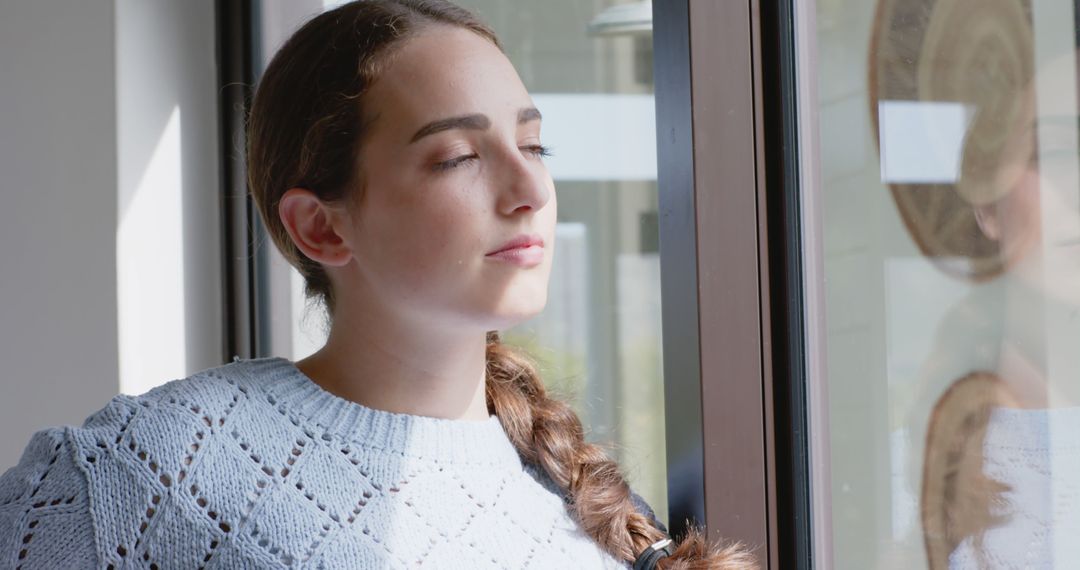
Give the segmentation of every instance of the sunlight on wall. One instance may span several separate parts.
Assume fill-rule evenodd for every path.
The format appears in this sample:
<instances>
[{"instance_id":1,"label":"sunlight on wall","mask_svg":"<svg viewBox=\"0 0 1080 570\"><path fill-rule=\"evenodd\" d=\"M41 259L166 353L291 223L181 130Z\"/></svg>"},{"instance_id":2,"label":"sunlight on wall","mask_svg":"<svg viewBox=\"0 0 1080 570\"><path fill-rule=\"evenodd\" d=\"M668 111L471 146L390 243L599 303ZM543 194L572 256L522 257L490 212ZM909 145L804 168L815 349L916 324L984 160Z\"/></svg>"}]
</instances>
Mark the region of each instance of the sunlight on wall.
<instances>
[{"instance_id":1,"label":"sunlight on wall","mask_svg":"<svg viewBox=\"0 0 1080 570\"><path fill-rule=\"evenodd\" d=\"M120 214L117 236L117 253L120 372L120 393L139 394L166 380L185 376L185 341L183 251L180 109L175 107L128 205Z\"/></svg>"}]
</instances>

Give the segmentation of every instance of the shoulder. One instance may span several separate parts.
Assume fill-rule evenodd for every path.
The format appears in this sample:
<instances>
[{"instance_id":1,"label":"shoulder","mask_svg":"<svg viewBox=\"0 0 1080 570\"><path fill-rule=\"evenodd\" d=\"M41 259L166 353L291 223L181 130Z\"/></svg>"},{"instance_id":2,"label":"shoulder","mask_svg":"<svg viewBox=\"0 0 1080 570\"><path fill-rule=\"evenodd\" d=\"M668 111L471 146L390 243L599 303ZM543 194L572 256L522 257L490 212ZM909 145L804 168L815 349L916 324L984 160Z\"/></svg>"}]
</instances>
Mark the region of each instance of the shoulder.
<instances>
[{"instance_id":1,"label":"shoulder","mask_svg":"<svg viewBox=\"0 0 1080 570\"><path fill-rule=\"evenodd\" d=\"M97 558L93 519L91 515L87 479L75 460L76 454L70 436L71 427L53 427L38 431L32 436L17 465L0 475L0 567L41 568L92 568Z\"/></svg>"},{"instance_id":2,"label":"shoulder","mask_svg":"<svg viewBox=\"0 0 1080 570\"><path fill-rule=\"evenodd\" d=\"M211 432L224 431L228 420L245 406L259 408L245 411L245 416L267 416L264 412L270 408L259 394L258 375L252 372L252 361L240 361L200 371L184 378L172 380L139 395L118 394L86 417L81 426L54 426L35 433L25 450L18 466L5 475L5 482L32 477L29 470L40 469L40 464L58 463L57 454L71 458L73 472L88 480L92 493L95 487L134 484L133 478L162 484L183 471L191 463L196 451L205 446Z\"/></svg>"},{"instance_id":3,"label":"shoulder","mask_svg":"<svg viewBox=\"0 0 1080 570\"><path fill-rule=\"evenodd\" d=\"M72 448L68 435L70 427L50 427L34 433L25 448L17 465L6 471L0 479L0 511L24 499L33 499L30 503L30 508L40 508L54 499L45 487L62 483L64 487L74 491L85 484L83 477L70 461ZM67 502L68 497L60 497L58 502Z\"/></svg>"},{"instance_id":4,"label":"shoulder","mask_svg":"<svg viewBox=\"0 0 1080 570\"><path fill-rule=\"evenodd\" d=\"M198 371L184 378L169 381L142 394L130 397L145 407L164 404L187 406L195 405L201 408L209 408L211 412L218 410L246 396L251 390L259 387L258 377L260 364L271 359L260 359L247 361L238 361Z\"/></svg>"},{"instance_id":5,"label":"shoulder","mask_svg":"<svg viewBox=\"0 0 1080 570\"><path fill-rule=\"evenodd\" d=\"M257 415L267 410L266 401L261 395L256 366L259 361L239 361L202 370L184 378L171 380L144 393L136 395L121 394L114 397L102 408L89 415L80 428L69 428L69 436L92 473L96 455L106 454L113 460L129 464L142 463L155 474L163 468L174 473L180 472L196 450L203 446L211 433L224 430L228 421L244 408L256 407L261 410L245 410L244 416Z\"/></svg>"},{"instance_id":6,"label":"shoulder","mask_svg":"<svg viewBox=\"0 0 1080 570\"><path fill-rule=\"evenodd\" d=\"M214 553L215 545L225 546L224 538L241 518L248 490L262 487L240 483L265 474L267 456L288 456L299 429L275 411L263 395L259 375L252 370L251 361L242 361L203 370L184 378L170 381L139 395L118 395L87 417L82 425L50 428L35 435L14 474L6 474L0 486L0 501L11 494L33 495L34 483L51 463L63 468L63 478L78 478L78 497L91 528L89 536L100 546L101 562L123 567L125 559L155 555L153 549L165 549L175 565L160 560L162 567L188 567ZM36 494L65 501L76 491L53 492L44 488ZM12 529L0 529L0 540L8 540ZM61 472L53 472L46 480L55 479ZM59 452L64 459L52 459Z\"/></svg>"},{"instance_id":7,"label":"shoulder","mask_svg":"<svg viewBox=\"0 0 1080 570\"><path fill-rule=\"evenodd\" d=\"M102 407L89 414L80 426L65 425L49 427L38 431L31 437L17 465L4 474L3 485L0 489L0 503L11 500L13 482L19 480L25 482L48 471L50 477L67 465L64 460L72 459L71 470L81 476L91 476L100 468L99 461L105 457L115 460L140 460L150 455L161 457L177 455L168 448L182 446L185 450L197 439L199 431L208 431L213 423L220 428L223 420L256 390L247 362L236 362L200 371L185 378L173 380L138 395L119 394L113 397Z\"/></svg>"},{"instance_id":8,"label":"shoulder","mask_svg":"<svg viewBox=\"0 0 1080 570\"><path fill-rule=\"evenodd\" d=\"M90 413L80 426L66 426L50 428L67 434L76 448L92 454L94 448L102 449L119 444L130 434L134 424L138 424L140 431L166 429L170 426L202 423L206 427L211 418L219 418L237 406L252 389L253 383L246 362L235 362L225 365L206 369L180 379L170 380L144 393L135 395L119 394L113 397L102 407Z\"/></svg>"},{"instance_id":9,"label":"shoulder","mask_svg":"<svg viewBox=\"0 0 1080 570\"><path fill-rule=\"evenodd\" d=\"M97 434L126 431L129 424L137 417L142 425L175 421L179 411L184 418L195 418L206 423L214 418L221 419L260 388L258 376L259 364L267 359L234 362L201 370L183 378L170 380L143 393L134 395L122 394L115 396L103 407L90 414L81 427L73 429L73 434L79 435L89 431Z\"/></svg>"}]
</instances>

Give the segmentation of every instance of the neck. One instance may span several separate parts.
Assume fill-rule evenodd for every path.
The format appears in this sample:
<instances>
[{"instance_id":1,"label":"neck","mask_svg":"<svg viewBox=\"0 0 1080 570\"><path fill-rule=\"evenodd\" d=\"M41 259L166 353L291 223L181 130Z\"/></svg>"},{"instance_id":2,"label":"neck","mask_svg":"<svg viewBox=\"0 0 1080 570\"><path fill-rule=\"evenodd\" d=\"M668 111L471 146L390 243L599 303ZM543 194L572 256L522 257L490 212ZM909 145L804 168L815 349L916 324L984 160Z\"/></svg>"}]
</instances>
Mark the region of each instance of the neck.
<instances>
[{"instance_id":1,"label":"neck","mask_svg":"<svg viewBox=\"0 0 1080 570\"><path fill-rule=\"evenodd\" d=\"M441 330L429 324L412 323L371 312L351 311L339 305L326 345L313 355L296 363L298 368L328 392L371 408L397 413L449 419L485 420L489 417L485 394L486 362L486 335L482 332Z\"/></svg>"}]
</instances>

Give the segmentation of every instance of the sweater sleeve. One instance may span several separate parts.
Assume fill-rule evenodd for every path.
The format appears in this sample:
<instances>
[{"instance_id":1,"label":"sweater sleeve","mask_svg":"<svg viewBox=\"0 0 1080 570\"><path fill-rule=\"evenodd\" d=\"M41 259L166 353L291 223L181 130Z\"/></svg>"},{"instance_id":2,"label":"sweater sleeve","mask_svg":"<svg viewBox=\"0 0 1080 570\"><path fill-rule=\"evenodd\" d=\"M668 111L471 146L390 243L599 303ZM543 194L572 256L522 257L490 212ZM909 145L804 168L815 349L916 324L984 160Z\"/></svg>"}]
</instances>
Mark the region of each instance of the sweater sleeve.
<instances>
[{"instance_id":1,"label":"sweater sleeve","mask_svg":"<svg viewBox=\"0 0 1080 570\"><path fill-rule=\"evenodd\" d=\"M70 436L71 427L51 427L37 432L32 436L17 465L6 471L0 478L0 567L27 570L49 568L81 569L98 567L94 523L90 509L87 479L74 460L74 444Z\"/></svg>"},{"instance_id":2,"label":"sweater sleeve","mask_svg":"<svg viewBox=\"0 0 1080 570\"><path fill-rule=\"evenodd\" d=\"M631 491L631 501L639 513L647 517L652 522L655 527L667 535L669 532L665 525L658 519L654 511L648 503L639 495L635 492Z\"/></svg>"}]
</instances>

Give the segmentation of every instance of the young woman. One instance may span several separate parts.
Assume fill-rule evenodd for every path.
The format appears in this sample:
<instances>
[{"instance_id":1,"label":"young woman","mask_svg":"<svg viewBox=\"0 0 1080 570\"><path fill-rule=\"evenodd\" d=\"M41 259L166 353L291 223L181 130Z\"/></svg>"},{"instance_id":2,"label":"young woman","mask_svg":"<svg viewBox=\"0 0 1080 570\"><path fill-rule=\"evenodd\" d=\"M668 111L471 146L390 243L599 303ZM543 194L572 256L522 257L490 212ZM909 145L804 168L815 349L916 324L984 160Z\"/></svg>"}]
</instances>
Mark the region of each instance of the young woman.
<instances>
[{"instance_id":1,"label":"young woman","mask_svg":"<svg viewBox=\"0 0 1080 570\"><path fill-rule=\"evenodd\" d=\"M749 556L736 548L718 549L694 533L676 547L600 448L584 442L582 424L567 405L548 397L534 368L489 331L510 327L538 313L545 305L556 218L555 189L542 159L539 114L491 30L467 12L442 0L367 0L348 4L312 19L284 45L264 73L248 122L250 187L274 243L306 279L308 294L324 300L332 323L327 344L315 354L297 363L278 357L239 361L166 384L138 397L118 396L80 427L53 428L36 433L19 464L0 479L0 566L20 568L289 568L750 568Z\"/></svg>"}]
</instances>

